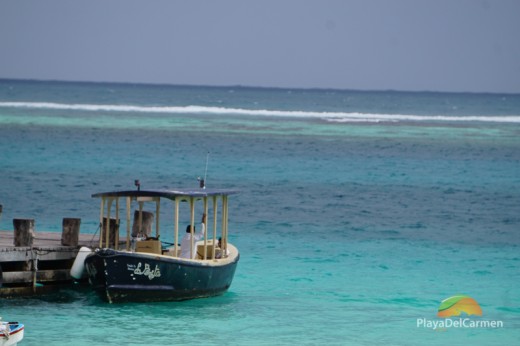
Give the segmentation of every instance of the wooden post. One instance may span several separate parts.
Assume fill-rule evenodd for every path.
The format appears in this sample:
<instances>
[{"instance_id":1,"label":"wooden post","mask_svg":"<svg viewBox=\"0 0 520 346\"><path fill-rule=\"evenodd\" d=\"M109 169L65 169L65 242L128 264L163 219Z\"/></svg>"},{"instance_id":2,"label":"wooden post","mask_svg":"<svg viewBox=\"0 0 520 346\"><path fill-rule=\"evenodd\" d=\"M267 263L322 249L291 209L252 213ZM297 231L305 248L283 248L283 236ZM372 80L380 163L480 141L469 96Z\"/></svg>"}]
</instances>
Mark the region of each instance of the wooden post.
<instances>
[{"instance_id":1,"label":"wooden post","mask_svg":"<svg viewBox=\"0 0 520 346\"><path fill-rule=\"evenodd\" d=\"M136 227L136 233L133 232L134 235L135 233L135 237L144 235L143 234L142 228L143 224L143 218L142 218L144 203L143 201L139 201L139 199L138 198L139 212L138 217L139 218L135 219L135 212L134 215L134 220L137 220L137 227L136 225L135 227L136 222L134 222L134 228Z\"/></svg>"},{"instance_id":2,"label":"wooden post","mask_svg":"<svg viewBox=\"0 0 520 346\"><path fill-rule=\"evenodd\" d=\"M34 231L35 219L13 219L14 233L14 246L32 246L34 238Z\"/></svg>"},{"instance_id":3,"label":"wooden post","mask_svg":"<svg viewBox=\"0 0 520 346\"><path fill-rule=\"evenodd\" d=\"M62 227L62 233L61 244L64 246L71 246L75 247L78 246L79 234L80 230L81 218L63 218Z\"/></svg>"},{"instance_id":4,"label":"wooden post","mask_svg":"<svg viewBox=\"0 0 520 346\"><path fill-rule=\"evenodd\" d=\"M152 212L142 211L137 211L137 209L134 213L134 221L132 229L132 237L137 237L138 235L145 236L150 236L152 231L152 224L154 219L154 215ZM140 220L142 220L142 225L140 225Z\"/></svg>"},{"instance_id":5,"label":"wooden post","mask_svg":"<svg viewBox=\"0 0 520 346\"><path fill-rule=\"evenodd\" d=\"M101 233L102 242L106 245L104 246L108 248L112 247L116 249L119 248L115 245L117 245L115 241L116 237L116 233L120 232L119 231L119 221L114 218L110 218L110 227L108 230L107 220L108 220L105 216L103 219L103 229L106 229L106 232ZM108 234L108 241L105 239L107 238L106 234Z\"/></svg>"}]
</instances>

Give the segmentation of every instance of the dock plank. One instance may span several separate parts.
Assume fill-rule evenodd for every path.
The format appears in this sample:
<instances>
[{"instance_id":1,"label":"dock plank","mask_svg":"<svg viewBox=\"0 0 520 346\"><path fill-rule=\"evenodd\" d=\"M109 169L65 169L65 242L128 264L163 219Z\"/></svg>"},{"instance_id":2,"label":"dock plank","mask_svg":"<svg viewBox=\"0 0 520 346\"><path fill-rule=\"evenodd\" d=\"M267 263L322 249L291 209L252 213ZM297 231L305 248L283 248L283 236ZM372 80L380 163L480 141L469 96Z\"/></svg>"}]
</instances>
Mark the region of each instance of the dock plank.
<instances>
[{"instance_id":1,"label":"dock plank","mask_svg":"<svg viewBox=\"0 0 520 346\"><path fill-rule=\"evenodd\" d=\"M33 247L52 246L61 246L61 232L35 232L35 236L33 244ZM0 249L9 248L14 248L14 231L0 230ZM96 245L99 241L99 234L79 234L79 246L83 246Z\"/></svg>"},{"instance_id":2,"label":"dock plank","mask_svg":"<svg viewBox=\"0 0 520 346\"><path fill-rule=\"evenodd\" d=\"M38 232L35 236L32 246L18 247L14 246L14 231L0 231L0 264L4 262L27 261L36 259L46 261L72 259L76 257L78 250L81 246L95 246L99 241L99 236L95 236L91 234L84 234L79 236L78 247L66 246L61 245L61 233L57 232Z\"/></svg>"}]
</instances>

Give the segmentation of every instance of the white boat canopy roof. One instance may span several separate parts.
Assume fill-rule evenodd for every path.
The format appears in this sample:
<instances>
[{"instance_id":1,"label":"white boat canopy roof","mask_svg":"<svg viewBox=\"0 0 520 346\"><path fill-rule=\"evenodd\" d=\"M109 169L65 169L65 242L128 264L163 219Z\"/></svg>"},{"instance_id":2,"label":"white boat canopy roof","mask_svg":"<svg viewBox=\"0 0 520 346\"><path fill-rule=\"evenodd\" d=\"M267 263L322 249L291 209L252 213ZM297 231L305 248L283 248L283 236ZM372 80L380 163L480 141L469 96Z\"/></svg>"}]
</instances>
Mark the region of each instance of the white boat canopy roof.
<instances>
[{"instance_id":1,"label":"white boat canopy roof","mask_svg":"<svg viewBox=\"0 0 520 346\"><path fill-rule=\"evenodd\" d=\"M94 197L102 197L100 198L110 197L114 198L121 197L131 197L135 198L140 197L155 197L166 198L174 200L178 197L190 197L199 198L215 196L226 196L238 193L238 190L226 189L200 188L185 188L181 189L163 189L141 190L135 190L117 191L96 193L91 196Z\"/></svg>"}]
</instances>

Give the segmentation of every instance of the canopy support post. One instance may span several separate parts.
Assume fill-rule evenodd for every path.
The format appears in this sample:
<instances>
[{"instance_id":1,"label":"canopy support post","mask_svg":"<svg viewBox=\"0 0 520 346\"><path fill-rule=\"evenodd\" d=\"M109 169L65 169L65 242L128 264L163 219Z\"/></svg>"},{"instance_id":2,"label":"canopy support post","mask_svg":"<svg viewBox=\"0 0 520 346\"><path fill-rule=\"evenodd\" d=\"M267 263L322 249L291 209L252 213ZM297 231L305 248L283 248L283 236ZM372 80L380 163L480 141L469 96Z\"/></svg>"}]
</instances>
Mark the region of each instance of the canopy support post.
<instances>
[{"instance_id":1,"label":"canopy support post","mask_svg":"<svg viewBox=\"0 0 520 346\"><path fill-rule=\"evenodd\" d=\"M127 197L126 200L126 219L127 227L126 246L126 250L129 251L130 251L130 239L131 215L131 197Z\"/></svg>"},{"instance_id":2,"label":"canopy support post","mask_svg":"<svg viewBox=\"0 0 520 346\"><path fill-rule=\"evenodd\" d=\"M120 222L119 217L119 197L117 197L116 200L116 221L115 219L116 225L116 232L114 236L114 248L117 250L119 250L119 226Z\"/></svg>"},{"instance_id":3,"label":"canopy support post","mask_svg":"<svg viewBox=\"0 0 520 346\"><path fill-rule=\"evenodd\" d=\"M221 246L223 253L223 257L226 256L227 252L228 232L228 201L227 196L222 195L222 200L222 242Z\"/></svg>"},{"instance_id":4,"label":"canopy support post","mask_svg":"<svg viewBox=\"0 0 520 346\"><path fill-rule=\"evenodd\" d=\"M103 197L101 198L100 213L99 232L100 232L99 239L99 248L102 248L102 241L103 239L102 234L104 230L103 229L103 224L104 210L104 206L105 198Z\"/></svg>"},{"instance_id":5,"label":"canopy support post","mask_svg":"<svg viewBox=\"0 0 520 346\"><path fill-rule=\"evenodd\" d=\"M204 244L203 259L206 260L207 258L207 247L208 229L207 224L208 224L207 220L208 208L208 202L207 197L204 197L203 201L204 207L204 213L205 217L204 224L205 222L204 228L205 226L204 240Z\"/></svg>"},{"instance_id":6,"label":"canopy support post","mask_svg":"<svg viewBox=\"0 0 520 346\"><path fill-rule=\"evenodd\" d=\"M215 260L216 245L217 239L217 217L218 207L217 198L218 197L214 196L212 197L213 203L213 240L212 259Z\"/></svg>"},{"instance_id":7,"label":"canopy support post","mask_svg":"<svg viewBox=\"0 0 520 346\"><path fill-rule=\"evenodd\" d=\"M178 251L178 245L179 225L179 197L175 197L174 216L174 257L177 257Z\"/></svg>"},{"instance_id":8,"label":"canopy support post","mask_svg":"<svg viewBox=\"0 0 520 346\"><path fill-rule=\"evenodd\" d=\"M109 248L110 244L109 242L110 224L111 218L110 220L111 210L111 206L113 202L113 198L108 198L107 205L107 215L106 220L107 218L105 233L105 243L107 248Z\"/></svg>"},{"instance_id":9,"label":"canopy support post","mask_svg":"<svg viewBox=\"0 0 520 346\"><path fill-rule=\"evenodd\" d=\"M161 198L157 197L156 202L156 236L158 240L160 236L160 216L159 218L160 212L160 199Z\"/></svg>"},{"instance_id":10,"label":"canopy support post","mask_svg":"<svg viewBox=\"0 0 520 346\"><path fill-rule=\"evenodd\" d=\"M194 231L195 225L194 227L195 219L195 203L194 197L190 197L189 201L190 203L190 215L191 213L190 222L191 220L190 228L191 238L190 259L193 259L194 257L193 251L194 243Z\"/></svg>"}]
</instances>

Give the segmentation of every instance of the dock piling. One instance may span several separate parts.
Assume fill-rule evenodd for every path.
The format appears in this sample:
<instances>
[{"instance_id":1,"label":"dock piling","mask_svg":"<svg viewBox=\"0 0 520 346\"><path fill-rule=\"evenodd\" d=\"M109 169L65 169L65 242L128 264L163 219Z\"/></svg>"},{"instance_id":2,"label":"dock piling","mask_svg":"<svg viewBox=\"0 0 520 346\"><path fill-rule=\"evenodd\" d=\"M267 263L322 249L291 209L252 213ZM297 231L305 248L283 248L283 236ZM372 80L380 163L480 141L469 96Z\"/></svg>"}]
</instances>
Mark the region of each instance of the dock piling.
<instances>
[{"instance_id":1,"label":"dock piling","mask_svg":"<svg viewBox=\"0 0 520 346\"><path fill-rule=\"evenodd\" d=\"M103 219L102 227L100 235L105 247L114 247L116 243L116 238L117 234L119 231L119 220L111 217L110 220L108 238L108 243L106 239L107 238L105 230L106 230L108 220L105 216Z\"/></svg>"},{"instance_id":2,"label":"dock piling","mask_svg":"<svg viewBox=\"0 0 520 346\"><path fill-rule=\"evenodd\" d=\"M134 219L132 229L132 237L145 236L150 236L152 231L152 224L154 220L154 213L146 211L141 211L141 214L137 209L134 213Z\"/></svg>"},{"instance_id":3,"label":"dock piling","mask_svg":"<svg viewBox=\"0 0 520 346\"><path fill-rule=\"evenodd\" d=\"M75 247L78 246L79 234L80 230L81 218L63 218L62 227L62 233L61 244L64 246L71 246Z\"/></svg>"},{"instance_id":4,"label":"dock piling","mask_svg":"<svg viewBox=\"0 0 520 346\"><path fill-rule=\"evenodd\" d=\"M34 238L34 231L35 219L13 219L14 233L14 246L32 246Z\"/></svg>"}]
</instances>

